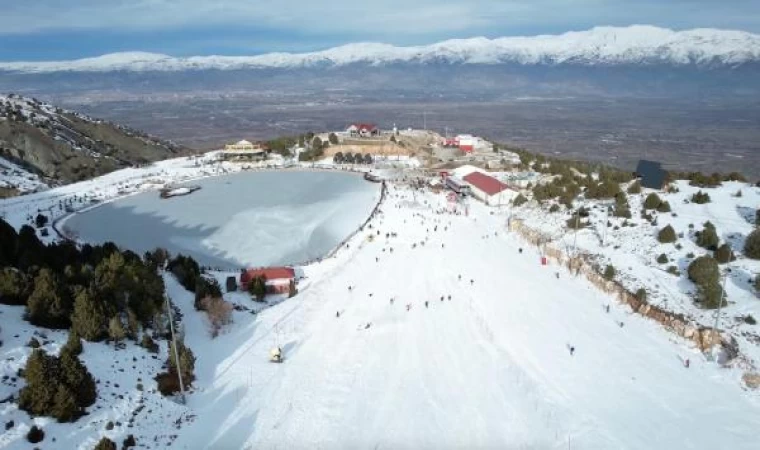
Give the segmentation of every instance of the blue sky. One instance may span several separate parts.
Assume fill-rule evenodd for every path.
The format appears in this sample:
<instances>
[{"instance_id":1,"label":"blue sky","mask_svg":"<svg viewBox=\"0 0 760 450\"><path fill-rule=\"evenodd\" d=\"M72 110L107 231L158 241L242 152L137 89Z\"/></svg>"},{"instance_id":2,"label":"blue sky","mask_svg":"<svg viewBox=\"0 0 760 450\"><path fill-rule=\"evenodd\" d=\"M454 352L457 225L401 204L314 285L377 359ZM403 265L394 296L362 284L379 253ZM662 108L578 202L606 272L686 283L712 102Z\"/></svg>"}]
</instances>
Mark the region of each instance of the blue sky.
<instances>
[{"instance_id":1,"label":"blue sky","mask_svg":"<svg viewBox=\"0 0 760 450\"><path fill-rule=\"evenodd\" d=\"M275 51L312 51L346 43L371 41L403 45L425 44L451 38L482 36L490 37L544 34L587 29L597 25L624 26L634 24L648 24L678 29L705 27L735 29L760 33L760 0L535 0L531 1L491 0L379 0L370 3L353 0L247 0L2 0L5 4L0 19L0 61L74 59L121 51L147 51L180 56L217 54L228 55L249 55Z\"/></svg>"}]
</instances>

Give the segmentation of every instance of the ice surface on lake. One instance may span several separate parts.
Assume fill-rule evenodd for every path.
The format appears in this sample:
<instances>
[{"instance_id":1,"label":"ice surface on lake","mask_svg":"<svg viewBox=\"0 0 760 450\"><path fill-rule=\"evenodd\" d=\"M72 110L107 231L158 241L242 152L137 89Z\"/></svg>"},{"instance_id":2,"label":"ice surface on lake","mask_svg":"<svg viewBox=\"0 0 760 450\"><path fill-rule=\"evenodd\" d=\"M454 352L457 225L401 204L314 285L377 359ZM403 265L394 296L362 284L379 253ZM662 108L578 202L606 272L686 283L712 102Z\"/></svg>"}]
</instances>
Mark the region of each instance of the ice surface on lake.
<instances>
[{"instance_id":1,"label":"ice surface on lake","mask_svg":"<svg viewBox=\"0 0 760 450\"><path fill-rule=\"evenodd\" d=\"M255 265L292 264L323 256L350 234L368 217L379 196L379 185L367 182L355 174L320 172L257 172L237 174L194 182L203 188L187 196L160 199L157 192L149 192L125 198L71 217L65 224L84 241L95 243L110 241L141 254L156 247L165 247L173 254L190 254L202 264L227 268Z\"/></svg>"}]
</instances>

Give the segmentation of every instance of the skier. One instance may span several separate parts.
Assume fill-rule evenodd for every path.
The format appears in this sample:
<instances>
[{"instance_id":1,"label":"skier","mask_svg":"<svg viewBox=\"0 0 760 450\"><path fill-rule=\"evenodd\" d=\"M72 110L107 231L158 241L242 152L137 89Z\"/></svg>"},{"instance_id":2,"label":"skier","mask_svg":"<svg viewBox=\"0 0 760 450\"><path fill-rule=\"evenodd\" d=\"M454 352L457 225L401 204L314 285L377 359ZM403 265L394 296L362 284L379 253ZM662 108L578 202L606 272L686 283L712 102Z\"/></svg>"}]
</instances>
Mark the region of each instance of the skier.
<instances>
[{"instance_id":1,"label":"skier","mask_svg":"<svg viewBox=\"0 0 760 450\"><path fill-rule=\"evenodd\" d=\"M474 283L474 279L469 280L471 281L471 285L475 284Z\"/></svg>"},{"instance_id":2,"label":"skier","mask_svg":"<svg viewBox=\"0 0 760 450\"><path fill-rule=\"evenodd\" d=\"M523 249L522 248L518 248L520 249L518 250L521 255L523 251Z\"/></svg>"},{"instance_id":3,"label":"skier","mask_svg":"<svg viewBox=\"0 0 760 450\"><path fill-rule=\"evenodd\" d=\"M556 278L559 279L559 272L555 272Z\"/></svg>"},{"instance_id":4,"label":"skier","mask_svg":"<svg viewBox=\"0 0 760 450\"><path fill-rule=\"evenodd\" d=\"M574 354L575 348L574 346L570 346L569 349L570 355L573 356Z\"/></svg>"},{"instance_id":5,"label":"skier","mask_svg":"<svg viewBox=\"0 0 760 450\"><path fill-rule=\"evenodd\" d=\"M451 298L451 295L448 295L448 299L450 302Z\"/></svg>"},{"instance_id":6,"label":"skier","mask_svg":"<svg viewBox=\"0 0 760 450\"><path fill-rule=\"evenodd\" d=\"M428 308L428 306L429 302L427 301L425 301L425 307Z\"/></svg>"},{"instance_id":7,"label":"skier","mask_svg":"<svg viewBox=\"0 0 760 450\"><path fill-rule=\"evenodd\" d=\"M338 311L336 311L336 318L339 318L340 316L340 312Z\"/></svg>"},{"instance_id":8,"label":"skier","mask_svg":"<svg viewBox=\"0 0 760 450\"><path fill-rule=\"evenodd\" d=\"M610 306L608 305L606 305L606 313L609 313L610 311Z\"/></svg>"},{"instance_id":9,"label":"skier","mask_svg":"<svg viewBox=\"0 0 760 450\"><path fill-rule=\"evenodd\" d=\"M443 294L440 298L440 301L443 302L444 301L444 297Z\"/></svg>"},{"instance_id":10,"label":"skier","mask_svg":"<svg viewBox=\"0 0 760 450\"><path fill-rule=\"evenodd\" d=\"M406 310L409 311L410 311L411 307L411 304L407 304L406 306Z\"/></svg>"},{"instance_id":11,"label":"skier","mask_svg":"<svg viewBox=\"0 0 760 450\"><path fill-rule=\"evenodd\" d=\"M461 281L462 277L460 273L458 276L458 280Z\"/></svg>"},{"instance_id":12,"label":"skier","mask_svg":"<svg viewBox=\"0 0 760 450\"><path fill-rule=\"evenodd\" d=\"M687 359L685 359L684 363L686 368L689 368L690 366L690 361L687 357Z\"/></svg>"}]
</instances>

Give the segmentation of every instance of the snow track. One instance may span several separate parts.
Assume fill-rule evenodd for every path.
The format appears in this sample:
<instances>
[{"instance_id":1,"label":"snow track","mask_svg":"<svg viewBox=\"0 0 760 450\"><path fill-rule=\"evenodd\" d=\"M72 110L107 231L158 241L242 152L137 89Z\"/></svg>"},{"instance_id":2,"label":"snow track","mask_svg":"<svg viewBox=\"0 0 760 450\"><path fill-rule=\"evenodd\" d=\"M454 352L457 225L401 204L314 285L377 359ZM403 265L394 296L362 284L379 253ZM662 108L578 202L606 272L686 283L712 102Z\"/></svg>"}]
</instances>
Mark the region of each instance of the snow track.
<instances>
[{"instance_id":1,"label":"snow track","mask_svg":"<svg viewBox=\"0 0 760 450\"><path fill-rule=\"evenodd\" d=\"M212 341L188 334L199 360L198 390L189 403L199 416L179 437L176 448L343 448L347 449L480 448L552 449L755 448L760 409L757 396L741 390L737 372L720 368L655 324L631 313L581 279L575 278L558 267L543 267L533 249L517 250L525 244L504 230L504 216L473 203L468 217L434 214L445 203L444 197L425 196L430 207L398 207L411 193L393 188L381 214L333 258L305 269L310 283L296 296L255 316L239 313L233 330ZM267 363L268 350L281 344L286 360L283 364ZM691 358L691 368L685 369L680 359Z\"/></svg>"}]
</instances>

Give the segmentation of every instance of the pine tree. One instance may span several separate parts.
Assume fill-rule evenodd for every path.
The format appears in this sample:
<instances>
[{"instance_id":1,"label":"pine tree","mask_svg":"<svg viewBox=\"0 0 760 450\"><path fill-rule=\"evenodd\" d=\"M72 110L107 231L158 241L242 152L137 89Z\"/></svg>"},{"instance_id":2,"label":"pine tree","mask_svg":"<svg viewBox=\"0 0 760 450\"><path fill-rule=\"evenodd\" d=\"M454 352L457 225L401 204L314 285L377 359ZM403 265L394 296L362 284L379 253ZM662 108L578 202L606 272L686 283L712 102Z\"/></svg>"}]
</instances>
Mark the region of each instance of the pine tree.
<instances>
[{"instance_id":1,"label":"pine tree","mask_svg":"<svg viewBox=\"0 0 760 450\"><path fill-rule=\"evenodd\" d=\"M63 352L60 358L60 375L62 383L66 385L71 390L74 395L75 401L78 406L83 407L89 406L94 403L97 397L97 391L95 382L92 376L87 369L77 357L67 352Z\"/></svg>"},{"instance_id":2,"label":"pine tree","mask_svg":"<svg viewBox=\"0 0 760 450\"><path fill-rule=\"evenodd\" d=\"M125 338L126 334L123 324L120 318L116 315L110 319L108 329L109 338L114 341L115 345L116 345Z\"/></svg>"},{"instance_id":3,"label":"pine tree","mask_svg":"<svg viewBox=\"0 0 760 450\"><path fill-rule=\"evenodd\" d=\"M194 368L195 358L192 352L182 341L177 343L177 348L179 352L179 370L185 383L188 384L194 379ZM177 374L177 367L174 346L173 342L170 346L169 356L168 360L169 372L173 374Z\"/></svg>"},{"instance_id":4,"label":"pine tree","mask_svg":"<svg viewBox=\"0 0 760 450\"><path fill-rule=\"evenodd\" d=\"M748 236L745 242L744 251L746 257L753 259L760 259L760 227L751 232Z\"/></svg>"},{"instance_id":5,"label":"pine tree","mask_svg":"<svg viewBox=\"0 0 760 450\"><path fill-rule=\"evenodd\" d=\"M69 332L68 338L66 344L62 347L61 352L62 353L66 352L71 354L77 356L81 354L83 349L79 335L73 330Z\"/></svg>"},{"instance_id":6,"label":"pine tree","mask_svg":"<svg viewBox=\"0 0 760 450\"><path fill-rule=\"evenodd\" d=\"M0 268L0 304L15 305L25 305L28 296L29 284L26 276L20 271L12 267Z\"/></svg>"},{"instance_id":7,"label":"pine tree","mask_svg":"<svg viewBox=\"0 0 760 450\"><path fill-rule=\"evenodd\" d=\"M27 385L19 392L18 407L33 416L46 415L50 414L55 401L55 397L57 390L57 385L55 375L58 371L57 359L53 356L48 355L42 350L34 350L27 360L24 371L24 377Z\"/></svg>"},{"instance_id":8,"label":"pine tree","mask_svg":"<svg viewBox=\"0 0 760 450\"><path fill-rule=\"evenodd\" d=\"M26 317L29 322L35 325L52 328L68 328L70 325L69 317L71 312L71 304L64 295L57 278L50 269L45 268L41 269L34 281L34 289L28 299L27 304Z\"/></svg>"},{"instance_id":9,"label":"pine tree","mask_svg":"<svg viewBox=\"0 0 760 450\"><path fill-rule=\"evenodd\" d=\"M105 326L107 318L102 304L94 300L88 291L82 291L77 296L74 303L74 311L71 317L72 326L72 330L87 341L100 341L105 335Z\"/></svg>"},{"instance_id":10,"label":"pine tree","mask_svg":"<svg viewBox=\"0 0 760 450\"><path fill-rule=\"evenodd\" d=\"M60 422L70 422L75 420L80 414L80 408L77 406L74 395L66 385L58 383L53 402L52 409L49 415L53 416Z\"/></svg>"},{"instance_id":11,"label":"pine tree","mask_svg":"<svg viewBox=\"0 0 760 450\"><path fill-rule=\"evenodd\" d=\"M117 447L115 443L106 437L103 437L97 444L94 448L93 450L117 450Z\"/></svg>"}]
</instances>

